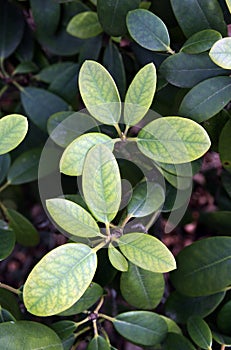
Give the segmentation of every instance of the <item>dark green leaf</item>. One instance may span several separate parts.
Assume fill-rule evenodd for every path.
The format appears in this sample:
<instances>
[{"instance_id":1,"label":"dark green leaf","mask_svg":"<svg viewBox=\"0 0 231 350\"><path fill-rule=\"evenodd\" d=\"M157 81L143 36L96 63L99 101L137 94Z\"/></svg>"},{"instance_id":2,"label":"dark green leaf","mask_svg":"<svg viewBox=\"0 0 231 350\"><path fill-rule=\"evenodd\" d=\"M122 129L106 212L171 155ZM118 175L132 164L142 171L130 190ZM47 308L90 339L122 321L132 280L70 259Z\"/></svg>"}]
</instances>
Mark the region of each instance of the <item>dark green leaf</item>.
<instances>
[{"instance_id":1,"label":"dark green leaf","mask_svg":"<svg viewBox=\"0 0 231 350\"><path fill-rule=\"evenodd\" d=\"M47 121L50 116L55 113L64 110L68 110L68 104L58 96L44 89L32 87L26 87L21 93L21 98L23 106L25 110L29 117L33 122L36 125L44 131L48 130L47 129ZM36 104L36 109L35 107Z\"/></svg>"},{"instance_id":2,"label":"dark green leaf","mask_svg":"<svg viewBox=\"0 0 231 350\"><path fill-rule=\"evenodd\" d=\"M4 155L0 155L0 183L2 183L2 182L5 178L8 172L10 166L11 160L10 155L8 154L2 154Z\"/></svg>"},{"instance_id":3,"label":"dark green leaf","mask_svg":"<svg viewBox=\"0 0 231 350\"><path fill-rule=\"evenodd\" d=\"M231 145L230 141L231 131L231 120L229 120L225 125L222 130L220 135L219 142L219 151L222 164L224 168L230 172L231 172ZM231 87L230 89L230 95L231 93ZM224 99L224 94L223 97Z\"/></svg>"},{"instance_id":4,"label":"dark green leaf","mask_svg":"<svg viewBox=\"0 0 231 350\"><path fill-rule=\"evenodd\" d=\"M180 115L186 117L190 118L198 122L204 121L210 118L222 110L225 106L230 101L231 91L231 78L219 76L220 77L214 77L206 80L193 87L185 96L180 106L179 111Z\"/></svg>"},{"instance_id":5,"label":"dark green leaf","mask_svg":"<svg viewBox=\"0 0 231 350\"><path fill-rule=\"evenodd\" d=\"M159 315L152 312L144 311L132 311L130 312L122 313L115 318L113 323L117 331L124 337L130 341L142 345L149 346L158 344L163 341L167 333L167 324Z\"/></svg>"},{"instance_id":6,"label":"dark green leaf","mask_svg":"<svg viewBox=\"0 0 231 350\"><path fill-rule=\"evenodd\" d=\"M154 309L158 305L162 298L164 291L164 279L162 273L156 273L145 270L138 267L130 262L129 263L128 271L121 274L120 287L122 295L127 302L133 306L139 309Z\"/></svg>"},{"instance_id":7,"label":"dark green leaf","mask_svg":"<svg viewBox=\"0 0 231 350\"><path fill-rule=\"evenodd\" d=\"M1 220L0 221L0 243L1 241L0 248L0 261L5 259L6 258L10 255L14 248L15 242L15 235L12 229L10 228L9 228L7 223Z\"/></svg>"},{"instance_id":8,"label":"dark green leaf","mask_svg":"<svg viewBox=\"0 0 231 350\"><path fill-rule=\"evenodd\" d=\"M166 323L168 327L168 333L176 333L182 335L182 332L180 328L176 323L176 322L172 320L172 319L162 315L160 315L164 320Z\"/></svg>"},{"instance_id":9,"label":"dark green leaf","mask_svg":"<svg viewBox=\"0 0 231 350\"><path fill-rule=\"evenodd\" d=\"M200 296L213 294L221 291L231 284L230 268L231 256L231 237L211 237L196 242L182 250L177 257L177 262L178 270L171 273L171 279L177 290L186 295L191 296Z\"/></svg>"},{"instance_id":10,"label":"dark green leaf","mask_svg":"<svg viewBox=\"0 0 231 350\"><path fill-rule=\"evenodd\" d=\"M110 0L97 0L97 9L100 22L105 32L111 36L120 36L126 34L127 30L126 25L126 16L129 10L133 10L139 7L140 0L116 0L118 1Z\"/></svg>"},{"instance_id":11,"label":"dark green leaf","mask_svg":"<svg viewBox=\"0 0 231 350\"><path fill-rule=\"evenodd\" d=\"M224 187L229 196L231 197L231 174L229 172L225 171L223 171L222 174L221 178L223 187Z\"/></svg>"},{"instance_id":12,"label":"dark green leaf","mask_svg":"<svg viewBox=\"0 0 231 350\"><path fill-rule=\"evenodd\" d=\"M101 336L97 335L91 340L87 347L87 350L110 350L110 346L108 342Z\"/></svg>"},{"instance_id":13,"label":"dark green leaf","mask_svg":"<svg viewBox=\"0 0 231 350\"><path fill-rule=\"evenodd\" d=\"M66 71L77 65L73 62L69 61L64 61L66 62L60 62L52 64L42 69L36 76L37 79L50 84L64 74L62 73Z\"/></svg>"},{"instance_id":14,"label":"dark green leaf","mask_svg":"<svg viewBox=\"0 0 231 350\"><path fill-rule=\"evenodd\" d=\"M201 222L215 231L222 235L230 235L231 229L231 224L230 219L231 215L231 211L216 211L212 212L202 213L200 218L200 222Z\"/></svg>"},{"instance_id":15,"label":"dark green leaf","mask_svg":"<svg viewBox=\"0 0 231 350\"><path fill-rule=\"evenodd\" d=\"M74 322L70 320L63 320L51 324L51 327L56 333L59 337L61 340L65 339L69 337L73 334L77 327L77 324Z\"/></svg>"},{"instance_id":16,"label":"dark green leaf","mask_svg":"<svg viewBox=\"0 0 231 350\"><path fill-rule=\"evenodd\" d=\"M211 350L212 340L212 334L210 329L207 323L199 316L192 316L188 319L187 324L187 329L190 336L197 346L198 346L203 349L210 350Z\"/></svg>"},{"instance_id":17,"label":"dark green leaf","mask_svg":"<svg viewBox=\"0 0 231 350\"><path fill-rule=\"evenodd\" d=\"M154 51L170 51L170 40L167 28L162 20L151 12L147 10L142 9L138 9L129 12L127 16L127 25L129 32L132 37L138 44L147 49Z\"/></svg>"},{"instance_id":18,"label":"dark green leaf","mask_svg":"<svg viewBox=\"0 0 231 350\"><path fill-rule=\"evenodd\" d=\"M220 33L214 30L210 29L206 29L192 35L189 39L185 42L180 51L190 54L196 54L201 53L210 49L214 43L220 39L222 37Z\"/></svg>"},{"instance_id":19,"label":"dark green leaf","mask_svg":"<svg viewBox=\"0 0 231 350\"><path fill-rule=\"evenodd\" d=\"M30 62L23 62L18 65L13 72L13 75L20 74L24 74L37 72L38 68L38 67L35 63L28 61Z\"/></svg>"},{"instance_id":20,"label":"dark green leaf","mask_svg":"<svg viewBox=\"0 0 231 350\"><path fill-rule=\"evenodd\" d=\"M23 35L24 23L24 19L22 13L18 7L8 1L4 0L0 0L0 9L1 7L0 16L0 61L6 58L12 54L19 44L21 40Z\"/></svg>"},{"instance_id":21,"label":"dark green leaf","mask_svg":"<svg viewBox=\"0 0 231 350\"><path fill-rule=\"evenodd\" d=\"M215 63L219 66L225 69L231 69L231 48L230 50L231 44L231 38L229 37L216 41L211 49L209 54L214 63Z\"/></svg>"},{"instance_id":22,"label":"dark green leaf","mask_svg":"<svg viewBox=\"0 0 231 350\"><path fill-rule=\"evenodd\" d=\"M30 0L30 3L33 16L37 28L38 34L40 37L44 35L50 35L55 34L56 31L59 23L61 12L61 8L57 1L43 0L42 2L39 0Z\"/></svg>"},{"instance_id":23,"label":"dark green leaf","mask_svg":"<svg viewBox=\"0 0 231 350\"><path fill-rule=\"evenodd\" d=\"M9 311L16 319L20 319L21 315L20 306L19 308L18 298L13 293L8 291L8 290L1 288L0 289L0 305L5 309Z\"/></svg>"},{"instance_id":24,"label":"dark green leaf","mask_svg":"<svg viewBox=\"0 0 231 350\"><path fill-rule=\"evenodd\" d=\"M192 344L187 338L182 335L174 333L168 333L163 345L163 350L196 350L194 346Z\"/></svg>"},{"instance_id":25,"label":"dark green leaf","mask_svg":"<svg viewBox=\"0 0 231 350\"><path fill-rule=\"evenodd\" d=\"M103 30L99 22L98 18L97 13L96 13L92 11L85 11L87 12L82 12L74 16L69 23L67 27L67 32L72 35L79 38L84 39L90 38L96 36L102 32Z\"/></svg>"},{"instance_id":26,"label":"dark green leaf","mask_svg":"<svg viewBox=\"0 0 231 350\"><path fill-rule=\"evenodd\" d=\"M212 335L213 333L213 337L216 342L222 345L224 344L229 347L231 346L231 337L217 332L213 332Z\"/></svg>"},{"instance_id":27,"label":"dark green leaf","mask_svg":"<svg viewBox=\"0 0 231 350\"><path fill-rule=\"evenodd\" d=\"M220 331L225 334L230 335L231 333L231 321L230 323L231 317L231 300L230 300L226 303L225 303L219 311L217 317L217 325Z\"/></svg>"},{"instance_id":28,"label":"dark green leaf","mask_svg":"<svg viewBox=\"0 0 231 350\"><path fill-rule=\"evenodd\" d=\"M2 323L11 321L15 322L17 320L14 317L9 311L2 308L0 304L0 323Z\"/></svg>"}]
</instances>

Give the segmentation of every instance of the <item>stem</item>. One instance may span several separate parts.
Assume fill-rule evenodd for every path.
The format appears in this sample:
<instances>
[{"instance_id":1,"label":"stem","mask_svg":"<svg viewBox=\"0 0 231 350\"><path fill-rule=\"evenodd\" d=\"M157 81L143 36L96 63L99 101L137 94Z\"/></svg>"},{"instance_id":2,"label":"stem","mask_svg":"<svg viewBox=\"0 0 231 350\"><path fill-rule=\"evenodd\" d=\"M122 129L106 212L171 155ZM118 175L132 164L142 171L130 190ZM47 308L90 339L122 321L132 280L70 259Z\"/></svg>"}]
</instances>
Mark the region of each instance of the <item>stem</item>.
<instances>
[{"instance_id":1,"label":"stem","mask_svg":"<svg viewBox=\"0 0 231 350\"><path fill-rule=\"evenodd\" d=\"M16 289L12 287L1 282L0 283L0 288L3 288L11 292L17 294L15 295L19 295L23 293L18 289Z\"/></svg>"},{"instance_id":2,"label":"stem","mask_svg":"<svg viewBox=\"0 0 231 350\"><path fill-rule=\"evenodd\" d=\"M92 249L95 253L96 252L102 248L110 241L110 237L107 237L106 240L103 241L96 246Z\"/></svg>"},{"instance_id":3,"label":"stem","mask_svg":"<svg viewBox=\"0 0 231 350\"><path fill-rule=\"evenodd\" d=\"M227 345L223 344L221 346L221 350L225 350L226 346Z\"/></svg>"},{"instance_id":4,"label":"stem","mask_svg":"<svg viewBox=\"0 0 231 350\"><path fill-rule=\"evenodd\" d=\"M8 180L5 184L0 187L0 191L1 193L4 189L5 191L5 187L6 189L10 184L10 183Z\"/></svg>"},{"instance_id":5,"label":"stem","mask_svg":"<svg viewBox=\"0 0 231 350\"><path fill-rule=\"evenodd\" d=\"M167 53L174 54L175 54L175 51L173 50L169 47L168 46Z\"/></svg>"},{"instance_id":6,"label":"stem","mask_svg":"<svg viewBox=\"0 0 231 350\"><path fill-rule=\"evenodd\" d=\"M15 86L19 91L24 92L24 88L17 82L18 81L12 80L12 84L15 85Z\"/></svg>"},{"instance_id":7,"label":"stem","mask_svg":"<svg viewBox=\"0 0 231 350\"><path fill-rule=\"evenodd\" d=\"M92 321L93 325L94 333L95 337L98 337L99 336L98 331L97 324L97 320L94 320Z\"/></svg>"},{"instance_id":8,"label":"stem","mask_svg":"<svg viewBox=\"0 0 231 350\"><path fill-rule=\"evenodd\" d=\"M120 138L124 137L123 136L123 134L118 124L115 124L114 126Z\"/></svg>"},{"instance_id":9,"label":"stem","mask_svg":"<svg viewBox=\"0 0 231 350\"><path fill-rule=\"evenodd\" d=\"M99 303L94 311L94 313L98 314L99 311L102 306L104 301L104 297L101 297L100 302Z\"/></svg>"},{"instance_id":10,"label":"stem","mask_svg":"<svg viewBox=\"0 0 231 350\"><path fill-rule=\"evenodd\" d=\"M115 319L115 318L109 316L101 313L99 313L98 316L107 320L113 323Z\"/></svg>"},{"instance_id":11,"label":"stem","mask_svg":"<svg viewBox=\"0 0 231 350\"><path fill-rule=\"evenodd\" d=\"M78 327L83 324L89 321L89 317L87 317L81 321L77 322L76 323L76 327Z\"/></svg>"},{"instance_id":12,"label":"stem","mask_svg":"<svg viewBox=\"0 0 231 350\"><path fill-rule=\"evenodd\" d=\"M2 59L0 59L0 66L4 77L9 78L9 76L5 69L4 64L4 60Z\"/></svg>"},{"instance_id":13,"label":"stem","mask_svg":"<svg viewBox=\"0 0 231 350\"><path fill-rule=\"evenodd\" d=\"M2 96L8 88L8 85L4 85L0 91L0 99Z\"/></svg>"},{"instance_id":14,"label":"stem","mask_svg":"<svg viewBox=\"0 0 231 350\"><path fill-rule=\"evenodd\" d=\"M124 228L127 223L132 217L133 216L129 215L128 216L127 215L120 226L122 227L120 228Z\"/></svg>"},{"instance_id":15,"label":"stem","mask_svg":"<svg viewBox=\"0 0 231 350\"><path fill-rule=\"evenodd\" d=\"M87 331L91 329L91 327L89 326L85 328L84 328L78 332L76 333L75 334L75 338L76 338Z\"/></svg>"},{"instance_id":16,"label":"stem","mask_svg":"<svg viewBox=\"0 0 231 350\"><path fill-rule=\"evenodd\" d=\"M107 222L105 224L106 229L106 233L109 238L110 235L110 224L111 223Z\"/></svg>"},{"instance_id":17,"label":"stem","mask_svg":"<svg viewBox=\"0 0 231 350\"><path fill-rule=\"evenodd\" d=\"M124 133L125 138L126 137L129 129L130 127L130 125L126 125L126 127Z\"/></svg>"}]
</instances>

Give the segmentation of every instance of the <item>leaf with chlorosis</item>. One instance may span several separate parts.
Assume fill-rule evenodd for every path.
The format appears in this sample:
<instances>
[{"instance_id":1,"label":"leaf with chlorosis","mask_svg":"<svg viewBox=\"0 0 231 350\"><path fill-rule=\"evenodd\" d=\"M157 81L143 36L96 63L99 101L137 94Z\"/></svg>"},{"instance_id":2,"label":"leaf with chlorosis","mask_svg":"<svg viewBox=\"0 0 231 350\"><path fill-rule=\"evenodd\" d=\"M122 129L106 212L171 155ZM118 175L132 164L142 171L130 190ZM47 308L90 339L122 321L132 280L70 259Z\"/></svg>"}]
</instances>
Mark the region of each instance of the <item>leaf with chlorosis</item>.
<instances>
[{"instance_id":1,"label":"leaf with chlorosis","mask_svg":"<svg viewBox=\"0 0 231 350\"><path fill-rule=\"evenodd\" d=\"M102 65L97 62L89 60L86 60L82 66L79 73L79 87L81 95L86 107L93 117L94 117L102 123L109 125L116 125L120 119L121 111L121 105L119 93L116 85L113 79L109 73Z\"/></svg>"},{"instance_id":2,"label":"leaf with chlorosis","mask_svg":"<svg viewBox=\"0 0 231 350\"><path fill-rule=\"evenodd\" d=\"M0 119L0 155L7 153L17 147L22 141L25 137L27 133L28 129L28 123L27 118L21 115L17 114L12 114L4 117Z\"/></svg>"},{"instance_id":3,"label":"leaf with chlorosis","mask_svg":"<svg viewBox=\"0 0 231 350\"><path fill-rule=\"evenodd\" d=\"M231 37L225 37L227 38L223 38L214 43L209 53L209 55L213 62L219 66L225 69L231 69Z\"/></svg>"},{"instance_id":4,"label":"leaf with chlorosis","mask_svg":"<svg viewBox=\"0 0 231 350\"><path fill-rule=\"evenodd\" d=\"M23 293L23 298L26 309L31 313L38 316L50 316L61 312L72 306L85 292L92 280L96 270L97 264L97 257L95 251L83 244L69 243L56 248L43 257L30 273L24 286Z\"/></svg>"},{"instance_id":5,"label":"leaf with chlorosis","mask_svg":"<svg viewBox=\"0 0 231 350\"><path fill-rule=\"evenodd\" d=\"M118 249L116 249L110 242L108 249L108 253L109 259L113 267L114 266L117 270L122 271L127 271L128 267L128 263L124 256L120 253Z\"/></svg>"},{"instance_id":6,"label":"leaf with chlorosis","mask_svg":"<svg viewBox=\"0 0 231 350\"><path fill-rule=\"evenodd\" d=\"M90 11L85 11L87 12L83 12L79 13L72 18L68 24L67 28L67 32L72 35L79 38L84 39L90 38L96 36L102 32L103 30L99 22L98 17L96 12Z\"/></svg>"},{"instance_id":7,"label":"leaf with chlorosis","mask_svg":"<svg viewBox=\"0 0 231 350\"><path fill-rule=\"evenodd\" d=\"M144 9L135 9L137 10L130 11L127 16L127 26L130 34L133 39L141 46L149 50L156 51L170 51L170 40L167 28L163 21L160 18L149 11Z\"/></svg>"},{"instance_id":8,"label":"leaf with chlorosis","mask_svg":"<svg viewBox=\"0 0 231 350\"><path fill-rule=\"evenodd\" d=\"M197 85L192 88L185 96L182 101L179 110L179 114L186 117L194 120L199 123L207 120L218 113L229 103L231 94L231 78L226 76L218 76L205 80L201 82Z\"/></svg>"},{"instance_id":9,"label":"leaf with chlorosis","mask_svg":"<svg viewBox=\"0 0 231 350\"><path fill-rule=\"evenodd\" d=\"M198 241L183 249L176 258L178 267L177 270L171 273L171 280L176 289L181 293L188 296L201 296L213 294L222 291L231 284L230 266L231 260L231 237L224 237L211 237ZM203 252L203 254L199 254L199 252ZM205 279L207 283L204 283Z\"/></svg>"},{"instance_id":10,"label":"leaf with chlorosis","mask_svg":"<svg viewBox=\"0 0 231 350\"><path fill-rule=\"evenodd\" d=\"M159 240L155 237L146 234L140 233L135 232L124 235L118 239L119 248L126 258L134 264L146 270L156 272L167 272L175 269L176 265L175 260L172 254L164 244Z\"/></svg>"},{"instance_id":11,"label":"leaf with chlorosis","mask_svg":"<svg viewBox=\"0 0 231 350\"><path fill-rule=\"evenodd\" d=\"M119 168L116 159L111 151L104 144L100 144L93 147L88 153L85 160L83 169L82 182L83 192L86 203L90 210L97 220L106 223L112 221L115 217L119 209L121 200L121 181Z\"/></svg>"},{"instance_id":12,"label":"leaf with chlorosis","mask_svg":"<svg viewBox=\"0 0 231 350\"><path fill-rule=\"evenodd\" d=\"M138 123L145 115L150 107L155 93L156 87L156 71L155 67L153 63L149 63L142 68L136 75L130 85L128 89L125 97L124 114L124 118L125 124L129 125L134 125Z\"/></svg>"},{"instance_id":13,"label":"leaf with chlorosis","mask_svg":"<svg viewBox=\"0 0 231 350\"><path fill-rule=\"evenodd\" d=\"M56 198L52 199L49 199L45 202L49 213L57 225L70 234L75 236L82 237L92 237L101 236L99 228L96 222L90 214L83 208L79 205L69 200L62 198Z\"/></svg>"},{"instance_id":14,"label":"leaf with chlorosis","mask_svg":"<svg viewBox=\"0 0 231 350\"><path fill-rule=\"evenodd\" d=\"M114 327L116 328L117 332L130 341L134 342L138 344L146 346L150 346L155 345L161 343L166 336L167 332L167 325L165 321L161 317L161 316L153 312L145 311L131 311L120 314L116 316L113 322Z\"/></svg>"},{"instance_id":15,"label":"leaf with chlorosis","mask_svg":"<svg viewBox=\"0 0 231 350\"><path fill-rule=\"evenodd\" d=\"M73 176L77 176L82 175L83 167L86 156L89 150L94 146L98 144L103 144L109 148L112 152L114 147L114 143L111 138L104 134L98 133L89 133L80 136L70 143L64 152L61 158L60 163L60 171L67 175Z\"/></svg>"},{"instance_id":16,"label":"leaf with chlorosis","mask_svg":"<svg viewBox=\"0 0 231 350\"><path fill-rule=\"evenodd\" d=\"M231 13L231 0L225 0L230 13Z\"/></svg>"},{"instance_id":17,"label":"leaf with chlorosis","mask_svg":"<svg viewBox=\"0 0 231 350\"><path fill-rule=\"evenodd\" d=\"M14 322L9 322L1 323L0 328L0 348L6 350L37 350L41 349L52 350L63 350L62 342L56 333L52 329L45 325L37 322L27 321L18 321Z\"/></svg>"},{"instance_id":18,"label":"leaf with chlorosis","mask_svg":"<svg viewBox=\"0 0 231 350\"><path fill-rule=\"evenodd\" d=\"M187 324L187 329L189 334L191 338L195 343L198 346L203 349L210 350L211 350L212 342L212 333L207 323L199 316L192 316L188 319Z\"/></svg>"},{"instance_id":19,"label":"leaf with chlorosis","mask_svg":"<svg viewBox=\"0 0 231 350\"><path fill-rule=\"evenodd\" d=\"M189 119L174 116L172 117L166 117L157 119L146 125L139 133L137 139L137 145L141 152L151 159L165 163L178 164L192 161L199 158L208 151L210 144L210 139L203 127Z\"/></svg>"},{"instance_id":20,"label":"leaf with chlorosis","mask_svg":"<svg viewBox=\"0 0 231 350\"><path fill-rule=\"evenodd\" d=\"M217 31L212 29L206 29L192 35L189 39L185 42L180 51L183 52L190 54L198 54L206 51L210 49L213 45L217 41L222 38L221 34Z\"/></svg>"}]
</instances>

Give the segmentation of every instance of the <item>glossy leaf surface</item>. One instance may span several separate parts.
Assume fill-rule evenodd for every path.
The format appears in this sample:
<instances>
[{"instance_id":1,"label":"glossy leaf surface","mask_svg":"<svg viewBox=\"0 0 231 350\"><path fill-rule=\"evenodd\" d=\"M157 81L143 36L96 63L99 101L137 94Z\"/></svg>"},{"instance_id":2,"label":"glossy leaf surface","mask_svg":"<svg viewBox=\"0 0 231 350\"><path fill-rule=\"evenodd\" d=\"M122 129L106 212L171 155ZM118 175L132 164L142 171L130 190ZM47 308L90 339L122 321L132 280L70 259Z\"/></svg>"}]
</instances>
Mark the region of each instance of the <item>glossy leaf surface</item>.
<instances>
[{"instance_id":1,"label":"glossy leaf surface","mask_svg":"<svg viewBox=\"0 0 231 350\"><path fill-rule=\"evenodd\" d=\"M98 17L96 12L90 11L85 11L87 12L82 12L74 16L68 24L67 28L67 32L72 35L79 38L84 39L90 38L95 36L101 33L103 30L99 22Z\"/></svg>"},{"instance_id":2,"label":"glossy leaf surface","mask_svg":"<svg viewBox=\"0 0 231 350\"><path fill-rule=\"evenodd\" d=\"M137 141L138 147L142 153L143 153L148 157L157 161L168 163L173 163L178 164L191 161L201 157L210 147L210 140L205 130L201 126L189 119L177 117L163 117L155 120L148 124L139 132Z\"/></svg>"},{"instance_id":3,"label":"glossy leaf surface","mask_svg":"<svg viewBox=\"0 0 231 350\"><path fill-rule=\"evenodd\" d=\"M211 349L212 341L212 334L210 329L208 325L201 317L197 316L191 316L187 322L187 329L189 334L192 339L200 348L205 349Z\"/></svg>"},{"instance_id":4,"label":"glossy leaf surface","mask_svg":"<svg viewBox=\"0 0 231 350\"><path fill-rule=\"evenodd\" d=\"M217 41L212 47L209 54L214 63L215 63L219 66L225 69L231 69L231 38L229 37L228 37Z\"/></svg>"},{"instance_id":5,"label":"glossy leaf surface","mask_svg":"<svg viewBox=\"0 0 231 350\"><path fill-rule=\"evenodd\" d=\"M99 335L97 336L95 336L90 342L87 347L87 350L110 350L110 346L106 340L106 339Z\"/></svg>"},{"instance_id":6,"label":"glossy leaf surface","mask_svg":"<svg viewBox=\"0 0 231 350\"><path fill-rule=\"evenodd\" d=\"M183 52L190 54L198 54L208 50L212 47L214 43L220 39L222 38L221 34L217 31L210 29L206 29L192 35L189 39L185 42L180 51Z\"/></svg>"},{"instance_id":7,"label":"glossy leaf surface","mask_svg":"<svg viewBox=\"0 0 231 350\"><path fill-rule=\"evenodd\" d=\"M110 242L108 252L109 259L113 267L114 266L117 270L122 271L127 271L128 267L128 263L124 256L122 255L118 249L116 249Z\"/></svg>"},{"instance_id":8,"label":"glossy leaf surface","mask_svg":"<svg viewBox=\"0 0 231 350\"><path fill-rule=\"evenodd\" d=\"M176 268L174 257L164 244L156 238L152 236L141 233L130 233L121 237L118 241L120 249L125 256L129 260L134 264L146 270L154 272L167 272L172 270Z\"/></svg>"},{"instance_id":9,"label":"glossy leaf surface","mask_svg":"<svg viewBox=\"0 0 231 350\"><path fill-rule=\"evenodd\" d=\"M94 251L84 244L69 243L56 248L43 257L30 273L24 286L23 295L24 303L28 311L34 315L43 316L50 316L61 312L72 306L83 294L91 282L96 270L97 262L97 257Z\"/></svg>"}]
</instances>

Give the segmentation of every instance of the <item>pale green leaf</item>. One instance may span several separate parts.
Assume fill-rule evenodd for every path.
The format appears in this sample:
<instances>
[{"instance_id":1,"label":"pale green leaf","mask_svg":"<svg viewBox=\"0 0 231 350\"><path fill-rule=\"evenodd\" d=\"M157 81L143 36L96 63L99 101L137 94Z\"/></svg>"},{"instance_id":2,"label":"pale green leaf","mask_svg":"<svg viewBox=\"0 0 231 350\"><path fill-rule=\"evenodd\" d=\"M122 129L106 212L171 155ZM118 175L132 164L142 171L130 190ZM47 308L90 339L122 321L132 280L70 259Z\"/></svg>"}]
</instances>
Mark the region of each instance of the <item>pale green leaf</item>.
<instances>
[{"instance_id":1,"label":"pale green leaf","mask_svg":"<svg viewBox=\"0 0 231 350\"><path fill-rule=\"evenodd\" d=\"M192 176L199 172L199 171L201 167L202 163L201 159L199 159L192 162L177 164L168 164L159 162L158 165L160 168L165 170L165 171L178 177L187 177L192 178Z\"/></svg>"},{"instance_id":2,"label":"pale green leaf","mask_svg":"<svg viewBox=\"0 0 231 350\"><path fill-rule=\"evenodd\" d=\"M170 51L170 40L167 28L162 20L151 12L147 10L143 9L135 9L137 10L130 11L127 16L127 25L129 32L132 37L138 44L147 49L155 51Z\"/></svg>"},{"instance_id":3,"label":"pale green leaf","mask_svg":"<svg viewBox=\"0 0 231 350\"><path fill-rule=\"evenodd\" d=\"M87 205L97 220L105 223L112 221L118 212L121 200L121 181L119 168L116 160L112 152L104 144L100 144L93 147L88 153L85 160L83 171L82 184L84 197Z\"/></svg>"},{"instance_id":4,"label":"pale green leaf","mask_svg":"<svg viewBox=\"0 0 231 350\"><path fill-rule=\"evenodd\" d=\"M230 13L231 13L231 0L225 0Z\"/></svg>"},{"instance_id":5,"label":"pale green leaf","mask_svg":"<svg viewBox=\"0 0 231 350\"><path fill-rule=\"evenodd\" d=\"M224 76L218 76L220 77L215 77L205 80L192 88L185 96L182 101L179 110L180 115L184 116L199 122L205 121L220 112L230 100L231 92L231 78Z\"/></svg>"},{"instance_id":6,"label":"pale green leaf","mask_svg":"<svg viewBox=\"0 0 231 350\"><path fill-rule=\"evenodd\" d=\"M72 306L83 294L91 282L96 270L97 264L97 257L95 252L86 245L73 243L69 243L56 248L43 257L30 273L24 286L23 293L23 298L25 306L30 313L39 316L50 316L61 312Z\"/></svg>"},{"instance_id":7,"label":"pale green leaf","mask_svg":"<svg viewBox=\"0 0 231 350\"><path fill-rule=\"evenodd\" d=\"M133 306L139 309L154 309L158 305L162 298L164 291L164 281L163 274L149 271L140 268L133 264L134 263L129 262L128 271L122 273L120 281L120 289L123 297L127 302Z\"/></svg>"},{"instance_id":8,"label":"pale green leaf","mask_svg":"<svg viewBox=\"0 0 231 350\"><path fill-rule=\"evenodd\" d=\"M221 291L231 284L230 266L231 260L231 237L211 237L196 242L182 250L177 257L177 271L171 273L171 279L176 289L182 293L189 296L198 296L209 295Z\"/></svg>"},{"instance_id":9,"label":"pale green leaf","mask_svg":"<svg viewBox=\"0 0 231 350\"><path fill-rule=\"evenodd\" d=\"M207 323L199 316L192 316L188 319L187 324L187 329L190 336L197 346L198 345L201 349L211 350L212 340L212 334L210 329Z\"/></svg>"},{"instance_id":10,"label":"pale green leaf","mask_svg":"<svg viewBox=\"0 0 231 350\"><path fill-rule=\"evenodd\" d=\"M127 271L128 267L128 263L124 256L110 243L109 245L108 252L109 259L111 263L117 270L122 271Z\"/></svg>"},{"instance_id":11,"label":"pale green leaf","mask_svg":"<svg viewBox=\"0 0 231 350\"><path fill-rule=\"evenodd\" d=\"M142 68L136 75L130 85L128 89L125 97L124 114L124 118L125 124L129 125L134 125L138 123L145 115L150 107L155 93L156 85L156 71L155 67L153 63L149 63Z\"/></svg>"},{"instance_id":12,"label":"pale green leaf","mask_svg":"<svg viewBox=\"0 0 231 350\"><path fill-rule=\"evenodd\" d=\"M91 215L84 209L79 205L69 200L61 198L57 198L53 199L48 199L46 202L47 209L52 218L59 227L67 232L72 235L82 237L95 237L101 235L99 228L97 224Z\"/></svg>"},{"instance_id":13,"label":"pale green leaf","mask_svg":"<svg viewBox=\"0 0 231 350\"><path fill-rule=\"evenodd\" d=\"M83 167L86 156L89 150L94 146L98 144L103 144L108 147L113 152L114 144L111 138L104 134L98 133L89 133L80 136L73 141L68 146L65 150L61 158L60 163L60 171L67 175L73 176L77 176L82 175Z\"/></svg>"},{"instance_id":14,"label":"pale green leaf","mask_svg":"<svg viewBox=\"0 0 231 350\"><path fill-rule=\"evenodd\" d=\"M205 153L207 152L210 146L210 140L205 130L198 124L191 120L175 116L173 117L166 117L157 119L146 125L138 134L137 143L140 150L143 153L148 157L157 161L168 163L173 163L178 164L192 161L201 157Z\"/></svg>"},{"instance_id":15,"label":"pale green leaf","mask_svg":"<svg viewBox=\"0 0 231 350\"><path fill-rule=\"evenodd\" d=\"M56 333L46 325L40 323L29 321L17 321L15 322L6 322L0 325L0 348L6 350L39 350L43 349L50 350L64 350L60 339Z\"/></svg>"},{"instance_id":16,"label":"pale green leaf","mask_svg":"<svg viewBox=\"0 0 231 350\"><path fill-rule=\"evenodd\" d=\"M144 269L149 271L162 273L170 271L176 268L175 260L172 254L164 244L159 240L155 237L146 234L140 233L130 233L124 235L118 239L119 248L128 260L129 260L134 264Z\"/></svg>"},{"instance_id":17,"label":"pale green leaf","mask_svg":"<svg viewBox=\"0 0 231 350\"><path fill-rule=\"evenodd\" d=\"M101 65L97 62L88 60L87 59L82 66L79 73L79 87L82 98L88 110L96 119L105 124L112 125L116 125L120 118L121 110L121 106L119 93L115 83L113 79L107 70Z\"/></svg>"},{"instance_id":18,"label":"pale green leaf","mask_svg":"<svg viewBox=\"0 0 231 350\"><path fill-rule=\"evenodd\" d=\"M226 37L228 38L223 38L217 41L212 47L209 54L214 63L221 67L225 69L231 69L231 37Z\"/></svg>"},{"instance_id":19,"label":"pale green leaf","mask_svg":"<svg viewBox=\"0 0 231 350\"><path fill-rule=\"evenodd\" d=\"M22 141L25 137L27 133L28 129L28 125L27 118L21 115L17 114L12 114L4 117L0 119L0 155L3 154L7 153L17 147Z\"/></svg>"},{"instance_id":20,"label":"pale green leaf","mask_svg":"<svg viewBox=\"0 0 231 350\"><path fill-rule=\"evenodd\" d=\"M212 29L206 29L192 35L189 39L185 42L180 51L183 52L190 54L197 54L201 53L210 49L215 42L222 38L221 34L219 32Z\"/></svg>"},{"instance_id":21,"label":"pale green leaf","mask_svg":"<svg viewBox=\"0 0 231 350\"><path fill-rule=\"evenodd\" d=\"M79 38L84 39L90 38L96 36L102 32L103 30L99 22L98 17L96 12L90 11L85 11L87 12L82 12L76 15L72 18L68 24L67 28L67 32L72 35Z\"/></svg>"},{"instance_id":22,"label":"pale green leaf","mask_svg":"<svg viewBox=\"0 0 231 350\"><path fill-rule=\"evenodd\" d=\"M192 178L188 177L177 176L168 172L163 169L160 169L160 170L163 174L164 178L174 187L178 189L183 190L190 188L192 185Z\"/></svg>"}]
</instances>

